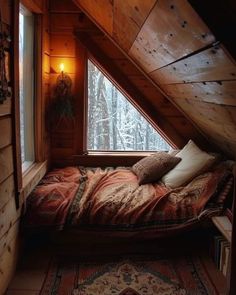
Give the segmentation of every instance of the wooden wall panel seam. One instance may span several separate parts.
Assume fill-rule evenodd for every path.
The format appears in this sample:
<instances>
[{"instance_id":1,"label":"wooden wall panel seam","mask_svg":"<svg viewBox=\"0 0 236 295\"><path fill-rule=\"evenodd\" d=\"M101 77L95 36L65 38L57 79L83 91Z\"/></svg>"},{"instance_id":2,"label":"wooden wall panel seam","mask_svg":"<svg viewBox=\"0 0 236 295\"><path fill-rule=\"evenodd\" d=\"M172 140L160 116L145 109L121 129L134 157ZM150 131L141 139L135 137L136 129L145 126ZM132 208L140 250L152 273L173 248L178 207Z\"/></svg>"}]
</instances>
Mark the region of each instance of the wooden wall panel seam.
<instances>
[{"instance_id":1,"label":"wooden wall panel seam","mask_svg":"<svg viewBox=\"0 0 236 295\"><path fill-rule=\"evenodd\" d=\"M140 25L140 30L137 32L133 42L132 43L129 49L130 51L130 49L133 45L141 29L143 25L146 21L149 16L154 8L156 4L156 3L158 0L155 2L154 3L152 7L144 20L141 26ZM113 21L114 23L114 19L113 17Z\"/></svg>"}]
</instances>

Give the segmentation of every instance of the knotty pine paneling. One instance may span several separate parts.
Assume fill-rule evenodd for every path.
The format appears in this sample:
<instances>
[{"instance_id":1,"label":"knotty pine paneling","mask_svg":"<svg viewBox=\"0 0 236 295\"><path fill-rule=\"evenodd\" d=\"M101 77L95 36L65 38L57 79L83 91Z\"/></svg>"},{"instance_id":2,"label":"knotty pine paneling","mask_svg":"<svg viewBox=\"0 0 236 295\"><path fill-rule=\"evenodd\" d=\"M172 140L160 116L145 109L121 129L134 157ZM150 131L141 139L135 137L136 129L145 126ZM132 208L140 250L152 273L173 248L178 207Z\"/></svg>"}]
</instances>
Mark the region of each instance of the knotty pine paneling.
<instances>
[{"instance_id":1,"label":"knotty pine paneling","mask_svg":"<svg viewBox=\"0 0 236 295\"><path fill-rule=\"evenodd\" d=\"M123 49L128 51L131 47L144 22L148 16L154 5L157 0L144 0L146 1L141 0L125 1L115 0L113 3L113 13L114 17L113 28L113 37L119 44Z\"/></svg>"},{"instance_id":2,"label":"knotty pine paneling","mask_svg":"<svg viewBox=\"0 0 236 295\"><path fill-rule=\"evenodd\" d=\"M176 62L153 72L149 75L159 84L171 84L175 83L198 82L213 81L236 80L236 63L221 44L210 48L201 52Z\"/></svg>"},{"instance_id":3,"label":"knotty pine paneling","mask_svg":"<svg viewBox=\"0 0 236 295\"><path fill-rule=\"evenodd\" d=\"M2 295L5 291L12 278L13 277L17 262L18 257L19 245L19 240L18 240L15 235L10 242L9 241L8 246L3 253L0 258L0 289L2 293L0 293Z\"/></svg>"},{"instance_id":4,"label":"knotty pine paneling","mask_svg":"<svg viewBox=\"0 0 236 295\"><path fill-rule=\"evenodd\" d=\"M0 141L0 149L10 144L11 144L12 140L12 125L11 118L9 117L0 117L0 128L1 132Z\"/></svg>"},{"instance_id":5,"label":"knotty pine paneling","mask_svg":"<svg viewBox=\"0 0 236 295\"><path fill-rule=\"evenodd\" d=\"M108 58L120 60L124 58L124 56L122 52L105 36L104 36L100 33L95 35L91 34L90 37L94 43L98 45L98 46L102 51L106 53L107 57Z\"/></svg>"},{"instance_id":6,"label":"knotty pine paneling","mask_svg":"<svg viewBox=\"0 0 236 295\"><path fill-rule=\"evenodd\" d=\"M193 113L201 118L202 116L205 120L209 120L223 124L229 124L233 125L236 124L236 119L235 112L236 108L234 107L226 107L223 105L219 105L211 103L206 103L197 101L189 100L190 99L186 100L192 109L193 110L189 113ZM234 134L235 138L236 138L236 133ZM183 101L181 100L180 104Z\"/></svg>"},{"instance_id":7,"label":"knotty pine paneling","mask_svg":"<svg viewBox=\"0 0 236 295\"><path fill-rule=\"evenodd\" d=\"M50 73L58 73L59 76L60 71L60 67L59 67L61 63L63 63L65 67L65 72L70 75L71 74L75 74L76 70L76 58L74 57L66 57L64 55L60 56L56 56L58 57L51 56L50 59Z\"/></svg>"},{"instance_id":8,"label":"knotty pine paneling","mask_svg":"<svg viewBox=\"0 0 236 295\"><path fill-rule=\"evenodd\" d=\"M73 2L74 1L60 0L61 1L55 0L51 0L50 3L50 12L53 13L61 13L63 11L67 13L78 13L79 9Z\"/></svg>"},{"instance_id":9,"label":"knotty pine paneling","mask_svg":"<svg viewBox=\"0 0 236 295\"><path fill-rule=\"evenodd\" d=\"M175 61L214 42L215 38L188 2L184 0L159 0L146 20L128 54L148 73Z\"/></svg>"},{"instance_id":10,"label":"knotty pine paneling","mask_svg":"<svg viewBox=\"0 0 236 295\"><path fill-rule=\"evenodd\" d=\"M144 96L155 106L161 114L163 114L166 118L174 116L183 118L182 114L177 108L173 107L173 104L168 101L157 89L149 80L145 78L141 75L132 75L128 76L129 80L136 86L139 91L141 91Z\"/></svg>"},{"instance_id":11,"label":"knotty pine paneling","mask_svg":"<svg viewBox=\"0 0 236 295\"><path fill-rule=\"evenodd\" d=\"M73 34L69 35L70 34L62 36L60 35L52 34L50 40L53 45L53 48L50 49L50 55L56 57L56 56L75 57L76 55L76 50L75 37Z\"/></svg>"},{"instance_id":12,"label":"knotty pine paneling","mask_svg":"<svg viewBox=\"0 0 236 295\"><path fill-rule=\"evenodd\" d=\"M10 199L6 204L6 205L1 208L0 223L0 240L4 234L8 231L19 218L21 213L20 210L16 210L15 198L10 198Z\"/></svg>"},{"instance_id":13,"label":"knotty pine paneling","mask_svg":"<svg viewBox=\"0 0 236 295\"><path fill-rule=\"evenodd\" d=\"M137 77L142 77L142 75L140 75L140 71L131 63L130 62L130 61L125 58L117 58L119 59L113 58L113 61L117 68L122 72L128 77L132 76ZM145 80L147 80L146 78ZM160 94L159 96L161 96Z\"/></svg>"},{"instance_id":14,"label":"knotty pine paneling","mask_svg":"<svg viewBox=\"0 0 236 295\"><path fill-rule=\"evenodd\" d=\"M226 153L230 158L235 160L236 141L229 136L228 132L227 132L230 126L226 125L216 124L209 121L207 125L206 126L206 122L198 121L198 124L201 129L208 134L209 138L218 146L220 150Z\"/></svg>"},{"instance_id":15,"label":"knotty pine paneling","mask_svg":"<svg viewBox=\"0 0 236 295\"><path fill-rule=\"evenodd\" d=\"M9 97L2 103L4 104L0 104L0 117L5 116L11 114L12 102L11 97Z\"/></svg>"},{"instance_id":16,"label":"knotty pine paneling","mask_svg":"<svg viewBox=\"0 0 236 295\"><path fill-rule=\"evenodd\" d=\"M0 257L3 256L4 252L7 250L9 250L12 239L13 239L18 235L19 227L19 222L16 222L2 237L0 240ZM1 261L1 257L0 259Z\"/></svg>"},{"instance_id":17,"label":"knotty pine paneling","mask_svg":"<svg viewBox=\"0 0 236 295\"><path fill-rule=\"evenodd\" d=\"M9 146L2 149L0 149L0 161L1 165L0 174L0 183L4 180L10 175L12 174L14 169L13 168L13 147L11 146Z\"/></svg>"},{"instance_id":18,"label":"knotty pine paneling","mask_svg":"<svg viewBox=\"0 0 236 295\"><path fill-rule=\"evenodd\" d=\"M59 31L60 35L68 34L71 35L72 32L75 27L79 26L80 22L79 15L77 14L57 13L51 13L50 16L50 26L51 34L58 33Z\"/></svg>"},{"instance_id":19,"label":"knotty pine paneling","mask_svg":"<svg viewBox=\"0 0 236 295\"><path fill-rule=\"evenodd\" d=\"M163 85L163 88L167 95L175 99L180 99L184 98L189 99L205 102L209 102L211 103L227 105L236 106L236 80L232 81L227 81L207 82L195 83L175 84L171 84Z\"/></svg>"},{"instance_id":20,"label":"knotty pine paneling","mask_svg":"<svg viewBox=\"0 0 236 295\"><path fill-rule=\"evenodd\" d=\"M1 195L0 202L0 210L8 203L11 198L14 198L14 193L15 189L14 184L14 177L12 173L6 180L1 183L0 188L0 197Z\"/></svg>"},{"instance_id":21,"label":"knotty pine paneling","mask_svg":"<svg viewBox=\"0 0 236 295\"><path fill-rule=\"evenodd\" d=\"M212 103L207 103L196 101L189 99L177 99L176 101L179 105L194 122L196 122L201 130L211 138L219 147L223 151L230 156L235 159L235 152L234 148L236 147L236 108L228 106L221 105L217 105Z\"/></svg>"},{"instance_id":22,"label":"knotty pine paneling","mask_svg":"<svg viewBox=\"0 0 236 295\"><path fill-rule=\"evenodd\" d=\"M107 0L98 1L94 0L74 0L75 3L78 3L79 6L86 10L87 13L94 19L95 19L98 24L110 35L112 35L113 31L113 1Z\"/></svg>"},{"instance_id":23,"label":"knotty pine paneling","mask_svg":"<svg viewBox=\"0 0 236 295\"><path fill-rule=\"evenodd\" d=\"M15 187L13 174L14 170L13 165L13 146L11 145L12 141L12 97L8 97L0 106L0 128L1 132L0 139L0 294L4 293L10 281L15 270L16 260L16 254L14 246L16 242L16 233L11 231L11 226L10 222L13 222L17 213L15 205L15 199L14 195ZM11 30L12 18L13 1L9 0L0 0L0 11L3 21L9 26L9 30ZM7 79L11 80L10 64L13 57L12 57L11 53L7 53L8 57L8 62L6 65ZM11 242L7 238L8 232L11 237ZM4 30L6 29L6 25L4 25Z\"/></svg>"},{"instance_id":24,"label":"knotty pine paneling","mask_svg":"<svg viewBox=\"0 0 236 295\"><path fill-rule=\"evenodd\" d=\"M84 28L83 18L77 10L71 11L69 6L68 11L66 8L67 1L61 1L61 5L56 8L54 0L51 4L50 25L50 30L51 34L50 41L50 92L49 90L50 96L51 110L56 98L55 95L55 88L58 77L60 73L59 65L64 62L65 69L65 73L69 75L72 81L71 94L75 101L74 108L76 117L71 120L68 118L53 118L50 116L48 124L49 126L51 142L51 147L50 151L52 163L54 165L60 165L64 160L64 165L71 163L68 159L72 156L71 155L76 153L76 138L79 137L79 141L82 142L81 133L76 131L77 114L81 111L81 106L78 105L82 99L78 98L83 95L83 87L81 87L81 81L83 81L84 69L79 63L83 58L83 49L80 49L75 38L74 32L79 28ZM90 23L87 28L93 27ZM80 130L82 130L80 125Z\"/></svg>"},{"instance_id":25,"label":"knotty pine paneling","mask_svg":"<svg viewBox=\"0 0 236 295\"><path fill-rule=\"evenodd\" d=\"M10 25L11 23L11 9L12 1L10 0L0 0L0 5L2 21L7 24Z\"/></svg>"},{"instance_id":26,"label":"knotty pine paneling","mask_svg":"<svg viewBox=\"0 0 236 295\"><path fill-rule=\"evenodd\" d=\"M19 209L16 208L15 196L14 167L13 163L15 148L12 144L16 144L12 140L12 122L15 120L13 110L15 96L9 98L2 104L0 104L0 127L1 131L0 142L0 294L4 294L8 284L12 278L15 270L17 260L18 246L19 239L18 234L19 220L23 202L28 189L32 189L35 182L26 185L26 189L19 197ZM42 16L38 23L40 25L42 21L42 55L44 59L44 52L49 53L49 48L47 49L49 42L49 27L45 24L48 24L45 13L47 5L47 0L33 0L35 1L24 0L24 4L29 4L31 8L35 8L37 12L41 13L44 9ZM0 8L3 19L10 27L12 33L12 21L11 16L13 15L14 1L8 0L0 0ZM42 138L44 147L48 146L48 141L43 141L46 137L44 132L45 102L45 97L43 92L39 91L39 94L37 98L38 103L37 106L42 107L42 117L39 118L38 123L38 127L42 129L40 135ZM9 54L9 59L10 63L7 66L7 70L11 81L14 75L13 68L10 72L9 68L12 61L14 58L12 50ZM45 68L48 68L48 72L50 71L49 60L47 62L47 67L43 62L42 69L39 65L38 74L43 76ZM44 81L40 81L40 85L44 85ZM38 176L42 176L42 170ZM38 39L40 41L41 35L40 35ZM34 182L37 177L35 175ZM47 33L47 39L45 38Z\"/></svg>"}]
</instances>

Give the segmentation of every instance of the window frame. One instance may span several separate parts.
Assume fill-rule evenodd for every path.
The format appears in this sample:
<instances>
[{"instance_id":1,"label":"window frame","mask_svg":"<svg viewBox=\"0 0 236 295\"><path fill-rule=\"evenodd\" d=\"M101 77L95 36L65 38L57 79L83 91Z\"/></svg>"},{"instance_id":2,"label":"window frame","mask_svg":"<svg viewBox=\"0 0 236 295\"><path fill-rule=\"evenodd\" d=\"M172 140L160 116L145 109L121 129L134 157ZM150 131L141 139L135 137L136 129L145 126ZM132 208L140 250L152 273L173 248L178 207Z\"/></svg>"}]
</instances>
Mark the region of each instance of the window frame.
<instances>
[{"instance_id":1,"label":"window frame","mask_svg":"<svg viewBox=\"0 0 236 295\"><path fill-rule=\"evenodd\" d=\"M12 80L14 102L13 103L14 124L13 128L14 146L14 151L13 155L14 159L14 163L16 191L16 197L17 207L19 204L19 194L30 184L30 179L35 177L35 171L45 170L46 164L44 157L44 146L42 143L43 130L42 129L42 116L43 112L42 95L42 54L43 56L42 47L42 12L34 2L30 0L21 0L23 1L14 0L13 23L13 40L12 55L14 58L11 66L13 81ZM24 168L21 159L20 122L20 109L19 86L19 24L20 4L21 4L34 15L34 34L33 38L34 48L34 115L33 123L34 135L34 161L31 163L26 163Z\"/></svg>"},{"instance_id":2,"label":"window frame","mask_svg":"<svg viewBox=\"0 0 236 295\"><path fill-rule=\"evenodd\" d=\"M33 123L32 125L28 124L26 130L27 132L24 131L24 146L26 146L28 151L32 156L32 160L25 160L22 164L22 171L23 177L36 161L35 148L36 144L35 135L36 127L35 129L36 122L35 117L36 113L36 109L35 105L36 101L36 93L37 95L36 86L37 86L36 81L37 76L36 69L36 48L35 44L36 38L36 31L35 33L36 25L36 14L30 10L21 3L20 4L19 15L21 12L24 17L28 12L33 18L33 32L32 36L32 40L28 40L33 43L32 45L32 53L33 57L32 60L33 70L32 75L33 73L32 86L31 84L32 90L32 97L26 96L24 100L26 107L24 106L25 113L23 117L24 121L28 122ZM25 81L23 78L23 90L25 85ZM32 121L28 119L32 115ZM33 139L29 138L33 133ZM23 70L23 77L25 76L24 69ZM21 162L22 160L22 150L21 152ZM20 121L20 129L21 127L21 119ZM33 111L33 114L30 112ZM29 133L29 136L26 134ZM29 102L31 104L27 104ZM20 73L19 76L20 78Z\"/></svg>"},{"instance_id":3,"label":"window frame","mask_svg":"<svg viewBox=\"0 0 236 295\"><path fill-rule=\"evenodd\" d=\"M106 156L104 155L110 156L114 155L115 156L147 156L157 152L157 150L149 151L144 151L140 150L134 151L120 150L114 151L116 150L92 150L88 149L87 143L88 125L88 61L92 62L102 73L118 90L128 101L144 118L160 136L163 140L167 142L171 149L174 148L173 144L169 140L152 120L134 100L128 93L127 94L112 77L93 56L93 55L88 52L86 56L85 69L85 88L84 111L84 154L88 155L101 156Z\"/></svg>"}]
</instances>

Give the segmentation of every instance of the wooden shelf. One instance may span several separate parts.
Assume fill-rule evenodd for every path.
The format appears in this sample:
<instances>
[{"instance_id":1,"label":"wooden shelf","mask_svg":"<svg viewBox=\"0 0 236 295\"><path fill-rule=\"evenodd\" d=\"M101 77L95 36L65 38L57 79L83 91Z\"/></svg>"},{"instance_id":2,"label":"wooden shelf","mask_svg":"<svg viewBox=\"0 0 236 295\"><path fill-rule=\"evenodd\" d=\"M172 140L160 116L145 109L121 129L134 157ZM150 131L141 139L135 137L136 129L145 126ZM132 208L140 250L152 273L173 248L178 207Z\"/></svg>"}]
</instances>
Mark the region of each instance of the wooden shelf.
<instances>
[{"instance_id":1,"label":"wooden shelf","mask_svg":"<svg viewBox=\"0 0 236 295\"><path fill-rule=\"evenodd\" d=\"M214 216L216 217L212 217L212 220L215 225L226 239L230 242L231 242L232 232L232 224L227 216Z\"/></svg>"}]
</instances>

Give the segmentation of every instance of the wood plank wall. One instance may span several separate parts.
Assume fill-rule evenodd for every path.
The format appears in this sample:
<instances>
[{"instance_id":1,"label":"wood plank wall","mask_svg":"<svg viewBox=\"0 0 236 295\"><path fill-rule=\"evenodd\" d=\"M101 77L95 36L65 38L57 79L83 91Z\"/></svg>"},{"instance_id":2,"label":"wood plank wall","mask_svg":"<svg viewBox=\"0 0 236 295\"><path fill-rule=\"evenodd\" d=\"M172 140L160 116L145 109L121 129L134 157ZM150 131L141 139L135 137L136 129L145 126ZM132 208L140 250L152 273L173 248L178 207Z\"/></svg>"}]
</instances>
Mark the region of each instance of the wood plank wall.
<instances>
[{"instance_id":1,"label":"wood plank wall","mask_svg":"<svg viewBox=\"0 0 236 295\"><path fill-rule=\"evenodd\" d=\"M14 272L16 263L17 251L17 246L18 242L17 235L19 223L18 221L19 215L19 210L16 209L15 200L14 167L13 160L13 149L14 151L12 132L13 119L12 108L12 97L10 97L2 104L0 104L0 128L1 132L0 141L0 212L0 294L3 294ZM12 5L12 1L8 0L0 0L0 7L2 18L5 24L4 27L9 26L9 30L11 30L12 18L11 20ZM11 65L7 65L10 72L9 66Z\"/></svg>"},{"instance_id":2,"label":"wood plank wall","mask_svg":"<svg viewBox=\"0 0 236 295\"><path fill-rule=\"evenodd\" d=\"M102 1L90 0L73 0L77 5L137 64L157 87L161 88L172 103L178 106L183 113L196 124L214 145L219 147L228 157L236 158L236 123L235 119L236 111L235 103L236 99L235 87L236 83L236 65L235 61L223 45L231 46L234 36L233 29L217 34L217 29L213 34L187 0L132 1L106 0ZM212 5L208 5L203 1L190 1L199 5L204 12L204 5L210 7L211 14L210 18L214 19L214 1L211 1ZM233 2L227 0L221 5L226 6L233 11ZM224 24L220 24L222 19L218 17L218 23L216 22L218 29L225 28ZM219 16L224 12L220 10L215 14ZM224 21L228 20L226 15ZM231 43L229 32L231 32Z\"/></svg>"},{"instance_id":3,"label":"wood plank wall","mask_svg":"<svg viewBox=\"0 0 236 295\"><path fill-rule=\"evenodd\" d=\"M14 161L15 145L13 137L13 125L14 115L12 108L14 101L14 97L10 97L2 104L0 104L0 128L1 132L0 141L0 294L4 294L5 291L14 273L17 261L20 243L19 230L19 221L23 203L26 193L32 190L33 186L37 183L40 176L36 173L34 178L30 182L26 184L25 189L19 197L20 205L18 209L16 207L15 199L14 166ZM2 17L5 24L7 26L12 30L13 0L0 0L0 8ZM47 14L44 14L43 19L43 31L44 29L43 39L44 53L46 53L46 48L49 49L47 34ZM35 4L41 11L47 11L47 0L35 0ZM44 79L43 86L43 98L41 102L44 103L47 92L48 79ZM10 74L10 80L12 79L13 73ZM10 65L9 62L8 68L10 73ZM13 57L10 55L10 63ZM43 56L43 60L45 63L45 56ZM46 168L40 173L44 173Z\"/></svg>"},{"instance_id":4,"label":"wood plank wall","mask_svg":"<svg viewBox=\"0 0 236 295\"><path fill-rule=\"evenodd\" d=\"M52 106L56 100L55 93L56 82L60 72L59 64L64 63L65 68L64 72L69 75L72 81L72 92L71 94L74 100L74 110L76 115L73 119L67 118L64 120L58 120L53 115L53 119L49 123L51 135L51 159L53 165L67 165L72 164L72 156L80 151L82 154L83 144L82 140L83 136L83 114L84 76L84 58L85 50L76 40L74 33L75 28L83 26L80 19L79 10L71 1L60 1L60 3L56 1L50 1L50 67L49 71L50 81L50 102Z\"/></svg>"}]
</instances>

